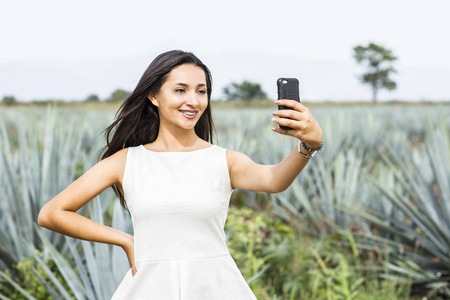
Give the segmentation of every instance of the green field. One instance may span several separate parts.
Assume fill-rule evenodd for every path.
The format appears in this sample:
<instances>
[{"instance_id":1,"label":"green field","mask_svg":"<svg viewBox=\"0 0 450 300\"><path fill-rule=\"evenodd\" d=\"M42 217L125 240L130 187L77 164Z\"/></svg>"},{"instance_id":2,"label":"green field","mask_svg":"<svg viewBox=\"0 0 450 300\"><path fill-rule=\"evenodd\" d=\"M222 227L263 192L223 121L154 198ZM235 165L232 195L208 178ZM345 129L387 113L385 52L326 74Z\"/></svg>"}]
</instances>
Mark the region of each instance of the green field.
<instances>
[{"instance_id":1,"label":"green field","mask_svg":"<svg viewBox=\"0 0 450 300\"><path fill-rule=\"evenodd\" d=\"M258 299L424 299L450 299L450 162L450 105L446 104L309 104L305 103L321 126L324 134L324 149L317 153L294 182L285 192L274 194L237 190L232 195L226 229L229 250ZM109 299L129 266L125 255L121 249L64 237L37 226L37 214L43 205L93 165L105 139L99 132L111 123L118 105L93 104L60 104L53 106L26 105L0 108L0 294L2 299L50 299ZM254 107L246 107L240 104L212 103L217 136L214 143L226 148L245 153L257 163L276 164L291 152L297 144L295 139L272 132L271 112L277 108L270 101ZM121 207L111 190L106 190L78 212L107 225L132 233L130 218Z\"/></svg>"}]
</instances>

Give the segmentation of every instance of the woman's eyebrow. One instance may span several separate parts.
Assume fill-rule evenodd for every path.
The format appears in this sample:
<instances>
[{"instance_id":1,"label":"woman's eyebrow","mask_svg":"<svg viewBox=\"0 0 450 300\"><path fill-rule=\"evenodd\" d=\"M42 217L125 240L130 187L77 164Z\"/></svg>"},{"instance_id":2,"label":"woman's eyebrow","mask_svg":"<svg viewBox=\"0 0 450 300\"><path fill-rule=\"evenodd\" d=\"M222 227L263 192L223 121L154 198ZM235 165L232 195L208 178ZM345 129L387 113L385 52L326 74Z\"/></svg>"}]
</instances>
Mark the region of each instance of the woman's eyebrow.
<instances>
[{"instance_id":1,"label":"woman's eyebrow","mask_svg":"<svg viewBox=\"0 0 450 300\"><path fill-rule=\"evenodd\" d=\"M175 85L179 85L184 87L188 87L188 84L179 82L180 83L173 84ZM200 84L198 84L197 87L204 87L207 85L202 83Z\"/></svg>"}]
</instances>

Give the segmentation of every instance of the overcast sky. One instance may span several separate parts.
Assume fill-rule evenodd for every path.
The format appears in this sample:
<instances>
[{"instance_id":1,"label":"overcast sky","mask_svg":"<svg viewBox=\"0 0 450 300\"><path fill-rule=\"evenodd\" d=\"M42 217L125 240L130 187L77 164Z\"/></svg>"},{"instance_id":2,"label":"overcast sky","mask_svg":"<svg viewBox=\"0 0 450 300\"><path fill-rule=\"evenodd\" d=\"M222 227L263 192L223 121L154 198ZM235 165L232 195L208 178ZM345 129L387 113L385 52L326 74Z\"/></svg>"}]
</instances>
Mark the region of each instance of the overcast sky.
<instances>
[{"instance_id":1,"label":"overcast sky","mask_svg":"<svg viewBox=\"0 0 450 300\"><path fill-rule=\"evenodd\" d=\"M174 49L192 51L211 69L213 77L213 98L221 98L223 87L233 81L249 80L261 83L269 97L276 98L276 79L280 77L297 77L300 81L301 98L310 101L371 101L371 89L359 83L357 76L362 70L352 59L352 47L372 41L392 50L400 59L393 65L399 72L393 77L399 85L395 92L379 92L380 100L450 100L450 38L450 5L447 1L385 0L369 1L331 0L313 1L293 0L253 1L245 0L209 1L168 1L22 0L0 0L0 97L11 94L20 100L47 99L82 100L92 93L104 98L117 88L132 90L151 61L161 52Z\"/></svg>"}]
</instances>

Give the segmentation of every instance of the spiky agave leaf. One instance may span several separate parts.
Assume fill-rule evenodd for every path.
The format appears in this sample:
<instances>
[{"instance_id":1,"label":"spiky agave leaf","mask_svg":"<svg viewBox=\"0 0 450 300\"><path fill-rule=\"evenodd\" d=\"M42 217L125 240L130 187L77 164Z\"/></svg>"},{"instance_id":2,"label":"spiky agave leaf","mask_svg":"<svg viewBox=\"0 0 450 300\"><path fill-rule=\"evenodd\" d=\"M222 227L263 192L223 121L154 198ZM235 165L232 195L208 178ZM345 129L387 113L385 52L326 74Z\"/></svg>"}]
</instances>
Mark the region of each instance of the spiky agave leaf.
<instances>
[{"instance_id":1,"label":"spiky agave leaf","mask_svg":"<svg viewBox=\"0 0 450 300\"><path fill-rule=\"evenodd\" d=\"M450 256L450 212L448 188L450 180L450 167L448 159L450 155L449 139L445 121L441 120L439 128L433 129L429 122L426 123L426 149L435 149L438 142L441 146L438 151L428 150L420 155L420 160L415 159L414 152L402 151L402 156L387 143L385 153L379 153L394 175L397 183L394 188L381 185L372 175L366 175L367 180L373 184L387 200L403 213L404 219L399 219L392 215L368 214L347 208L348 211L363 218L368 222L382 226L383 230L390 233L383 238L390 240L392 248L392 254L397 257L396 264L389 263L388 267L395 272L413 277L415 285L419 284L431 289L438 289L450 297ZM368 241L372 241L374 246L378 244L379 240L369 233L364 237ZM404 263L405 256L410 263ZM431 175L427 179L423 173Z\"/></svg>"},{"instance_id":2,"label":"spiky agave leaf","mask_svg":"<svg viewBox=\"0 0 450 300\"><path fill-rule=\"evenodd\" d=\"M35 248L39 248L40 240L33 229L33 224L37 223L37 218L40 208L55 195L71 183L75 179L78 163L83 162L87 167L93 164L91 152L95 152L96 148L91 146L88 152L83 147L82 142L83 132L95 132L99 130L89 130L88 122L81 122L81 126L76 126L76 118L65 115L60 115L58 110L48 105L47 111L33 110L28 111L12 110L3 114L4 118L0 118L0 188L1 192L0 211L0 235L2 242L0 246L0 264L3 269L11 267L24 257L31 255L28 247L21 242L21 237L35 244ZM61 249L65 247L64 240L62 236L50 231L45 233L54 245ZM93 141L97 138L92 133L89 137L91 145L99 146ZM44 112L46 116L43 121L36 116ZM93 116L84 115L85 119Z\"/></svg>"},{"instance_id":3,"label":"spiky agave leaf","mask_svg":"<svg viewBox=\"0 0 450 300\"><path fill-rule=\"evenodd\" d=\"M118 249L123 253L116 253L109 245L77 240L69 237L65 237L67 247L70 251L64 254L54 247L43 233L44 229L36 227L36 229L43 242L44 250L50 252L50 258L54 261L64 280L65 280L77 299L95 299L97 300L110 299L115 289L119 284L129 267L127 258L122 249ZM120 220L113 222L116 228L123 231L128 231L131 226L130 220L125 218L125 213L117 200L114 209L114 215ZM98 196L87 205L92 219L97 222L102 224L104 210L101 204L100 198ZM62 298L69 299L68 294L54 276L42 260L35 256L44 271L55 285ZM72 263L67 258L68 253L73 257Z\"/></svg>"}]
</instances>

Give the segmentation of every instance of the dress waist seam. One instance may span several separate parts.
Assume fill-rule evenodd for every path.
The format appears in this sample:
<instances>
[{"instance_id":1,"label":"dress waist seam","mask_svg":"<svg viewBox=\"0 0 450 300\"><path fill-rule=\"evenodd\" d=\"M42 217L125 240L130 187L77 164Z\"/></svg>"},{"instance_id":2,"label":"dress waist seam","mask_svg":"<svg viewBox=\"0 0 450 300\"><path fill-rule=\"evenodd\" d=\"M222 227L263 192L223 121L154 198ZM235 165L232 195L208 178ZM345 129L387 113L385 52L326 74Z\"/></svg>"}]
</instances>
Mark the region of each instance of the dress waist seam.
<instances>
[{"instance_id":1,"label":"dress waist seam","mask_svg":"<svg viewBox=\"0 0 450 300\"><path fill-rule=\"evenodd\" d=\"M151 260L153 259L147 260L140 260L135 262L135 264L142 263L150 262L169 261L175 261L190 260L209 259L217 258L221 257L230 256L230 252L225 254L215 256L203 257L186 258L172 259L161 259Z\"/></svg>"}]
</instances>

